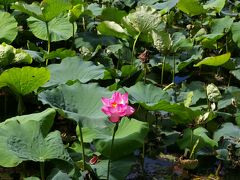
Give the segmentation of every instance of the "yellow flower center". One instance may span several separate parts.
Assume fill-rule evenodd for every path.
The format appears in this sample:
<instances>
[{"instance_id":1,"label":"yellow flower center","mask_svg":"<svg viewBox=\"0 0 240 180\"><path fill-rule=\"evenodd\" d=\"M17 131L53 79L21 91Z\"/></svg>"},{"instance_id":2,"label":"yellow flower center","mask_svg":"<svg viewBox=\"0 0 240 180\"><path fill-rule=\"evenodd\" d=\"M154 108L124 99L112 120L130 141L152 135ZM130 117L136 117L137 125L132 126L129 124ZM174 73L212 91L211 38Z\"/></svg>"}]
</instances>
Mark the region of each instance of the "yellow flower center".
<instances>
[{"instance_id":1,"label":"yellow flower center","mask_svg":"<svg viewBox=\"0 0 240 180\"><path fill-rule=\"evenodd\" d=\"M115 101L113 104L112 102L112 107L115 108L117 107L117 103Z\"/></svg>"}]
</instances>

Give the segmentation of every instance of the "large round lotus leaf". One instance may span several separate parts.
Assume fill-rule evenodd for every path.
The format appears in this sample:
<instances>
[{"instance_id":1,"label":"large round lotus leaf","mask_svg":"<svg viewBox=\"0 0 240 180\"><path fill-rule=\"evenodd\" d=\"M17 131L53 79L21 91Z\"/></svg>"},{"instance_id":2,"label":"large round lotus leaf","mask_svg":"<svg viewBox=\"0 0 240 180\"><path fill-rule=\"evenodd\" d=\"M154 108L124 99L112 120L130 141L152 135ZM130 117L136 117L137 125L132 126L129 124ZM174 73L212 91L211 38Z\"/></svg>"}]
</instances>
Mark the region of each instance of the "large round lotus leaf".
<instances>
[{"instance_id":1,"label":"large round lotus leaf","mask_svg":"<svg viewBox=\"0 0 240 180\"><path fill-rule=\"evenodd\" d=\"M159 12L158 12L154 9L148 6L141 6L137 7L135 12L132 12L128 14L128 15L124 17L122 22L123 22L125 28L127 28L127 29L130 34L134 36L135 35L138 33L147 33L151 32L151 30L155 29L160 25L161 21Z\"/></svg>"},{"instance_id":2,"label":"large round lotus leaf","mask_svg":"<svg viewBox=\"0 0 240 180\"><path fill-rule=\"evenodd\" d=\"M194 111L187 107L186 107L182 104L171 103L169 95L164 91L162 89L150 84L148 85L143 84L145 83L140 82L129 88L124 87L124 90L128 92L129 94L129 101L134 104L137 103L144 107L146 109L152 111L160 110L172 113L176 116L175 120L176 118L177 123L188 123L192 121L198 116L202 113L199 111Z\"/></svg>"},{"instance_id":3,"label":"large round lotus leaf","mask_svg":"<svg viewBox=\"0 0 240 180\"><path fill-rule=\"evenodd\" d=\"M152 106L156 104L160 101L163 100L170 101L170 97L167 93L167 92L158 87L154 86L155 85L149 84L147 85L142 82L139 82L129 88L125 87L124 86L124 90L126 90L129 94L129 99L131 103L144 103L149 106Z\"/></svg>"},{"instance_id":4,"label":"large round lotus leaf","mask_svg":"<svg viewBox=\"0 0 240 180\"><path fill-rule=\"evenodd\" d=\"M103 106L101 101L101 97L110 97L111 93L104 88L100 87L96 84L82 84L79 82L77 82L72 85L68 85L64 84L57 87L51 90L42 91L39 95L39 100L43 102L43 104L48 104L53 107L57 108L60 112L64 112L64 115L68 118L73 119L78 122L79 121L88 126L92 127L105 126L107 116L101 111L101 107Z\"/></svg>"},{"instance_id":5,"label":"large round lotus leaf","mask_svg":"<svg viewBox=\"0 0 240 180\"><path fill-rule=\"evenodd\" d=\"M224 123L221 127L221 128L216 131L215 131L214 135L214 139L217 143L219 141L221 137L226 137L239 138L240 136L240 127L237 126L229 122L228 123Z\"/></svg>"},{"instance_id":6,"label":"large round lotus leaf","mask_svg":"<svg viewBox=\"0 0 240 180\"><path fill-rule=\"evenodd\" d=\"M10 14L6 12L0 12L0 20L1 18L0 25L1 30L0 37L0 41L3 42L10 43L16 38L18 31L17 27L17 23L14 17Z\"/></svg>"},{"instance_id":7,"label":"large round lotus leaf","mask_svg":"<svg viewBox=\"0 0 240 180\"><path fill-rule=\"evenodd\" d=\"M45 19L45 21L49 21L53 19L53 18L57 16L61 13L65 11L70 9L72 7L71 2L72 1L66 0L43 0L41 4L43 15Z\"/></svg>"},{"instance_id":8,"label":"large round lotus leaf","mask_svg":"<svg viewBox=\"0 0 240 180\"><path fill-rule=\"evenodd\" d=\"M44 84L50 79L50 74L47 68L37 68L31 67L25 66L27 67L19 68L12 68L5 71L0 75L0 88L4 86L8 86L13 92L17 94L24 95L28 94L37 89Z\"/></svg>"},{"instance_id":9,"label":"large round lotus leaf","mask_svg":"<svg viewBox=\"0 0 240 180\"><path fill-rule=\"evenodd\" d=\"M51 73L51 77L50 81L43 86L48 87L50 86L64 84L71 80L71 81L78 80L83 83L85 83L93 79L95 80L103 78L105 69L103 65L99 65L97 66L93 64L95 63L88 61L84 61L78 57L74 57L70 58L66 58L59 64L52 64L48 66L48 70L49 69Z\"/></svg>"},{"instance_id":10,"label":"large round lotus leaf","mask_svg":"<svg viewBox=\"0 0 240 180\"><path fill-rule=\"evenodd\" d=\"M71 158L65 149L59 131L55 131L48 134L48 135L44 136L41 131L41 123L38 121L31 120L23 122L16 120L7 121L0 124L0 152L1 156L0 161L0 166L7 167L14 167L24 161L30 161L43 162L47 160L54 159L59 159L71 162Z\"/></svg>"},{"instance_id":11,"label":"large round lotus leaf","mask_svg":"<svg viewBox=\"0 0 240 180\"><path fill-rule=\"evenodd\" d=\"M147 124L149 123L139 121L134 119L129 119L125 117L126 118L122 118L115 136L114 145L112 156L113 159L118 159L124 156L126 156L132 153L133 153L133 151L139 147L141 147L144 142L144 139L147 134L149 125ZM110 150L112 138L113 130L113 126L109 127L103 128L83 128L83 137L85 142L93 142L98 152L102 154L106 157L110 157Z\"/></svg>"},{"instance_id":12,"label":"large round lotus leaf","mask_svg":"<svg viewBox=\"0 0 240 180\"><path fill-rule=\"evenodd\" d=\"M33 2L32 4L28 4L24 2L17 2L11 6L13 7L11 8L18 10L27 14L42 21L47 22L51 20L57 16L61 13L71 8L71 4L69 0L43 0L41 4L40 4L37 2Z\"/></svg>"},{"instance_id":13,"label":"large round lotus leaf","mask_svg":"<svg viewBox=\"0 0 240 180\"><path fill-rule=\"evenodd\" d=\"M53 124L54 118L56 114L56 111L54 109L50 108L49 108L44 111L39 113L36 113L27 115L17 116L10 118L6 120L5 121L5 122L10 121L17 121L23 124L29 121L36 121L40 123L40 125L41 131L44 136L46 136L50 130Z\"/></svg>"},{"instance_id":14,"label":"large round lotus leaf","mask_svg":"<svg viewBox=\"0 0 240 180\"><path fill-rule=\"evenodd\" d=\"M70 23L66 14L60 14L60 15L54 18L50 21L48 23L49 30L51 42L66 40L70 38L73 34L73 27L71 23ZM30 29L35 36L40 39L44 40L48 40L47 30L47 26L45 22L40 20L33 17L29 17L31 18L28 18L28 24ZM76 33L76 29L75 27L75 31Z\"/></svg>"},{"instance_id":15,"label":"large round lotus leaf","mask_svg":"<svg viewBox=\"0 0 240 180\"><path fill-rule=\"evenodd\" d=\"M40 20L44 21L44 19L41 8L38 2L33 2L32 4L28 4L24 2L17 2L10 7L17 10L18 10L29 15L30 16L34 17Z\"/></svg>"}]
</instances>

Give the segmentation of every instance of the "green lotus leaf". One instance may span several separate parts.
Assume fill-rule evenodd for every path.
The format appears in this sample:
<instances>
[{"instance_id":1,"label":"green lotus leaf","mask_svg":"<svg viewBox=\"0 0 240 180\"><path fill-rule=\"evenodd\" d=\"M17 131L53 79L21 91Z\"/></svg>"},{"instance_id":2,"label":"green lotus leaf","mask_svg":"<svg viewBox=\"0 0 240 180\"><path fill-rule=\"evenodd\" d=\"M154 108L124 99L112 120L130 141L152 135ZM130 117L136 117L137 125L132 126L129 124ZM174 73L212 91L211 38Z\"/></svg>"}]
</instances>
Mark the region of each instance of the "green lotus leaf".
<instances>
[{"instance_id":1,"label":"green lotus leaf","mask_svg":"<svg viewBox=\"0 0 240 180\"><path fill-rule=\"evenodd\" d=\"M215 131L214 135L214 139L217 143L219 141L221 137L226 137L239 138L240 136L240 127L237 126L229 122L222 124L221 128L216 131Z\"/></svg>"},{"instance_id":2,"label":"green lotus leaf","mask_svg":"<svg viewBox=\"0 0 240 180\"><path fill-rule=\"evenodd\" d=\"M40 6L38 2L33 2L32 4L28 4L23 2L17 2L10 7L17 10L18 10L31 16L43 21L45 20Z\"/></svg>"},{"instance_id":3,"label":"green lotus leaf","mask_svg":"<svg viewBox=\"0 0 240 180\"><path fill-rule=\"evenodd\" d=\"M218 102L222 97L220 92L217 86L212 83L210 84L206 87L207 95L208 99L212 102Z\"/></svg>"},{"instance_id":4,"label":"green lotus leaf","mask_svg":"<svg viewBox=\"0 0 240 180\"><path fill-rule=\"evenodd\" d=\"M10 14L6 12L2 12L1 10L0 15L0 20L1 18L0 25L1 30L0 37L0 41L2 42L11 43L16 37L18 33L17 22L14 17Z\"/></svg>"},{"instance_id":5,"label":"green lotus leaf","mask_svg":"<svg viewBox=\"0 0 240 180\"><path fill-rule=\"evenodd\" d=\"M220 13L222 9L223 9L226 2L226 0L211 0L207 2L208 3L204 5L203 8L206 9L210 10L214 10L218 13Z\"/></svg>"},{"instance_id":6,"label":"green lotus leaf","mask_svg":"<svg viewBox=\"0 0 240 180\"><path fill-rule=\"evenodd\" d=\"M178 9L191 16L193 16L205 13L206 11L203 7L199 2L198 0L179 0L178 4L177 5Z\"/></svg>"},{"instance_id":7,"label":"green lotus leaf","mask_svg":"<svg viewBox=\"0 0 240 180\"><path fill-rule=\"evenodd\" d=\"M240 22L234 22L231 29L232 34L232 38L235 43L236 43L239 48L240 46Z\"/></svg>"},{"instance_id":8,"label":"green lotus leaf","mask_svg":"<svg viewBox=\"0 0 240 180\"><path fill-rule=\"evenodd\" d=\"M199 127L193 130L189 128L184 130L183 136L182 138L178 140L178 144L181 149L186 149L184 148L192 149L198 139L200 141L196 147L195 152L197 152L197 150L203 147L210 146L208 147L213 147L217 146L217 142L210 138L209 137L207 134L208 134L208 132L205 128L201 127Z\"/></svg>"},{"instance_id":9,"label":"green lotus leaf","mask_svg":"<svg viewBox=\"0 0 240 180\"><path fill-rule=\"evenodd\" d=\"M59 131L55 131L48 134L41 132L42 123L47 120L53 122L55 112L51 110L51 112L46 112L50 114L43 115L44 120L41 120L41 114L30 116L30 115L23 117L20 116L12 118L0 124L0 152L1 154L0 165L4 167L14 167L24 161L31 161L42 162L53 159L59 159L71 162L71 158L65 149ZM48 124L46 121L44 124Z\"/></svg>"},{"instance_id":10,"label":"green lotus leaf","mask_svg":"<svg viewBox=\"0 0 240 180\"><path fill-rule=\"evenodd\" d=\"M50 130L53 124L54 118L56 114L56 111L54 109L50 108L49 108L44 111L39 113L36 113L27 115L17 116L10 118L6 120L5 121L5 122L12 121L17 121L23 124L29 121L36 121L40 123L40 128L43 135L46 136Z\"/></svg>"},{"instance_id":11,"label":"green lotus leaf","mask_svg":"<svg viewBox=\"0 0 240 180\"><path fill-rule=\"evenodd\" d=\"M67 0L43 0L41 3L42 12L46 22L50 21L56 17L63 12L68 10L71 9L72 5L71 6L71 1Z\"/></svg>"},{"instance_id":12,"label":"green lotus leaf","mask_svg":"<svg viewBox=\"0 0 240 180\"><path fill-rule=\"evenodd\" d=\"M140 6L136 8L136 11L129 13L127 16L123 17L123 21L122 22L124 26L131 35L134 36L140 33L146 34L151 32L154 29L158 28L161 22L160 14L154 9L148 6Z\"/></svg>"},{"instance_id":13,"label":"green lotus leaf","mask_svg":"<svg viewBox=\"0 0 240 180\"><path fill-rule=\"evenodd\" d=\"M14 47L5 43L1 43L3 44L0 44L0 66L2 66L3 67L8 65L11 64L15 56L14 51L15 50Z\"/></svg>"},{"instance_id":14,"label":"green lotus leaf","mask_svg":"<svg viewBox=\"0 0 240 180\"><path fill-rule=\"evenodd\" d=\"M31 67L25 66L27 67L19 68L12 68L4 71L0 76L0 88L4 86L8 86L13 92L20 95L24 95L28 94L37 89L44 84L50 79L50 74L47 68L37 68Z\"/></svg>"},{"instance_id":15,"label":"green lotus leaf","mask_svg":"<svg viewBox=\"0 0 240 180\"><path fill-rule=\"evenodd\" d=\"M170 50L170 48L172 45L172 41L170 35L170 34L165 31L154 31L153 29L152 34L153 43L157 50L160 51L166 52L166 51Z\"/></svg>"},{"instance_id":16,"label":"green lotus leaf","mask_svg":"<svg viewBox=\"0 0 240 180\"><path fill-rule=\"evenodd\" d=\"M101 17L103 19L106 21L113 21L119 24L120 24L123 17L127 15L127 13L125 11L117 9L118 8L112 7L108 7L104 8L102 12Z\"/></svg>"},{"instance_id":17,"label":"green lotus leaf","mask_svg":"<svg viewBox=\"0 0 240 180\"><path fill-rule=\"evenodd\" d=\"M48 23L50 38L51 42L59 41L68 39L72 36L73 32L73 27L71 23L69 22L67 14L60 14L60 15L54 18L50 21ZM44 40L48 40L47 31L47 27L46 22L40 20L33 17L31 17L27 19L28 21L28 25L33 34L38 38ZM75 31L76 33L76 29L75 27Z\"/></svg>"},{"instance_id":18,"label":"green lotus leaf","mask_svg":"<svg viewBox=\"0 0 240 180\"><path fill-rule=\"evenodd\" d=\"M107 117L101 110L102 105L101 98L104 97L110 97L112 93L94 83L95 84L82 84L78 81L72 85L68 85L64 84L57 87L51 90L42 91L39 95L39 100L43 102L43 104L48 104L53 107L57 109L63 115L70 119L72 119L78 122L80 121L84 126L94 127L98 127L106 126L105 124Z\"/></svg>"},{"instance_id":19,"label":"green lotus leaf","mask_svg":"<svg viewBox=\"0 0 240 180\"><path fill-rule=\"evenodd\" d=\"M144 107L146 109L150 111L161 110L172 113L176 116L175 120L176 118L177 123L187 123L192 121L198 116L201 114L200 111L195 111L191 110L191 108L186 107L182 104L180 104L170 103L170 96L164 91L162 89L150 84L148 85L144 85L144 83L140 82L129 88L124 87L124 90L128 92L129 94L129 101L134 104L137 103Z\"/></svg>"},{"instance_id":20,"label":"green lotus leaf","mask_svg":"<svg viewBox=\"0 0 240 180\"><path fill-rule=\"evenodd\" d=\"M126 179L126 177L130 171L132 166L136 163L136 159L134 157L130 156L131 157L125 157L118 160L114 161L111 162L110 173L109 179L114 180ZM105 179L107 178L107 174L108 160L102 160L100 161L94 165L90 166L93 167L91 168L96 170L96 173L99 179Z\"/></svg>"},{"instance_id":21,"label":"green lotus leaf","mask_svg":"<svg viewBox=\"0 0 240 180\"><path fill-rule=\"evenodd\" d=\"M72 5L71 4L69 0L43 0L40 5L38 2L33 2L32 4L28 4L24 2L17 2L11 6L13 7L11 8L18 10L27 14L35 18L44 22L49 22L63 12L70 9Z\"/></svg>"},{"instance_id":22,"label":"green lotus leaf","mask_svg":"<svg viewBox=\"0 0 240 180\"><path fill-rule=\"evenodd\" d=\"M128 92L129 94L129 101L134 104L135 103L143 103L149 106L153 106L162 100L170 101L170 97L167 93L167 92L162 90L162 89L151 84L146 85L142 82L139 82L135 84L136 85L129 87L131 88L124 87L124 90Z\"/></svg>"},{"instance_id":23,"label":"green lotus leaf","mask_svg":"<svg viewBox=\"0 0 240 180\"><path fill-rule=\"evenodd\" d=\"M236 77L239 81L240 79L240 69L235 69L237 70L233 70L229 72L233 75L235 76L233 77Z\"/></svg>"},{"instance_id":24,"label":"green lotus leaf","mask_svg":"<svg viewBox=\"0 0 240 180\"><path fill-rule=\"evenodd\" d=\"M204 58L203 60L193 66L197 67L203 65L215 66L219 66L225 63L230 59L231 55L231 53L227 53L225 54L224 54L217 56Z\"/></svg>"},{"instance_id":25,"label":"green lotus leaf","mask_svg":"<svg viewBox=\"0 0 240 180\"><path fill-rule=\"evenodd\" d=\"M72 9L69 10L69 15L68 13L69 17L69 21L72 23L77 20L84 11L84 4L78 4L74 6L73 5Z\"/></svg>"},{"instance_id":26,"label":"green lotus leaf","mask_svg":"<svg viewBox=\"0 0 240 180\"><path fill-rule=\"evenodd\" d=\"M31 64L32 62L32 57L25 51L21 49L15 49L14 54L15 52L15 56L13 60L13 63L19 63L17 64L22 63Z\"/></svg>"},{"instance_id":27,"label":"green lotus leaf","mask_svg":"<svg viewBox=\"0 0 240 180\"><path fill-rule=\"evenodd\" d=\"M175 34L174 32L171 38L172 42L171 43L171 50L174 52L176 52L180 50L185 50L192 49L193 45L193 44L190 39L187 39L183 33L179 32L175 32Z\"/></svg>"},{"instance_id":28,"label":"green lotus leaf","mask_svg":"<svg viewBox=\"0 0 240 180\"><path fill-rule=\"evenodd\" d=\"M99 33L104 35L113 36L118 38L122 38L123 39L128 37L127 33L125 31L120 25L113 21L104 21L100 23L97 27L97 29Z\"/></svg>"},{"instance_id":29,"label":"green lotus leaf","mask_svg":"<svg viewBox=\"0 0 240 180\"><path fill-rule=\"evenodd\" d=\"M234 20L234 18L227 16L226 16L223 18L213 19L211 25L211 33L213 34L226 33L230 30Z\"/></svg>"},{"instance_id":30,"label":"green lotus leaf","mask_svg":"<svg viewBox=\"0 0 240 180\"><path fill-rule=\"evenodd\" d=\"M47 59L53 59L57 58L64 59L64 58L76 56L76 52L72 50L63 48L60 48L54 51L52 51L49 53L44 54L44 58Z\"/></svg>"},{"instance_id":31,"label":"green lotus leaf","mask_svg":"<svg viewBox=\"0 0 240 180\"><path fill-rule=\"evenodd\" d=\"M113 159L120 159L120 158L131 154L136 148L141 147L144 142L144 139L147 134L148 130L148 123L139 121L134 119L128 119L127 117L123 117L119 125L118 129L115 135L114 146L112 156ZM83 128L83 137L85 142L93 142L98 152L102 154L106 157L110 157L110 149L112 138L113 128L115 127L111 126L110 127L100 128Z\"/></svg>"},{"instance_id":32,"label":"green lotus leaf","mask_svg":"<svg viewBox=\"0 0 240 180\"><path fill-rule=\"evenodd\" d=\"M71 179L68 175L68 174L58 169L54 168L51 173L47 178L47 180L51 180L49 179L54 180L71 180Z\"/></svg>"},{"instance_id":33,"label":"green lotus leaf","mask_svg":"<svg viewBox=\"0 0 240 180\"><path fill-rule=\"evenodd\" d=\"M95 63L88 61L84 61L78 57L69 57L64 59L63 59L61 63L59 64L52 64L48 66L48 68L51 73L51 77L50 81L45 84L44 87L46 87L63 84L67 83L69 81L73 81L78 80L83 83L85 83L91 80L103 79L104 75L105 69L103 65L99 65L97 66L93 64Z\"/></svg>"}]
</instances>

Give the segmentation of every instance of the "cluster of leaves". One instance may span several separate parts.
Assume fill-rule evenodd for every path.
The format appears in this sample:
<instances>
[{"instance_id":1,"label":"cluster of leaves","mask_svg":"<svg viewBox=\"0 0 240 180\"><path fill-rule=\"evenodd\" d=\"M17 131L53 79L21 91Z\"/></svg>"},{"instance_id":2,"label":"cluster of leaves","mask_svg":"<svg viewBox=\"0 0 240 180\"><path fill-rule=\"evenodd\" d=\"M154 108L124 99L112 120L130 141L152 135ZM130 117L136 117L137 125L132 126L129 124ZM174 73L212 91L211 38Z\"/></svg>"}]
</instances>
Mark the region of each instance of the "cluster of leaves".
<instances>
[{"instance_id":1,"label":"cluster of leaves","mask_svg":"<svg viewBox=\"0 0 240 180\"><path fill-rule=\"evenodd\" d=\"M236 167L240 166L239 160L240 114L240 90L238 86L240 78L239 52L240 44L240 20L238 12L240 5L237 1L214 0L208 1L189 0L149 1L143 0L115 1L105 0L97 3L80 0L58 0L28 1L22 2L14 0L10 1L0 1L1 7L0 64L1 112L0 135L0 153L4 155L0 160L0 165L4 167L15 167L25 161L31 161L45 163L54 169L48 171L49 178L78 179L86 175L106 179L107 163L109 158L112 132L114 127L108 120L105 114L101 112L101 97L110 97L113 91L128 92L130 103L135 107L136 111L132 118L123 118L116 133L110 179L123 179L128 173L135 160L132 152L142 146L149 132L155 137L148 137L149 141L159 139L156 155L162 148L177 147L179 155L187 150L191 152L186 158L194 159L203 156L212 156ZM62 144L62 135L58 130L54 131L54 123L58 123L62 118L79 126L68 130L80 138ZM93 156L97 156L100 160L94 164L86 163ZM81 151L84 145L86 152L86 160ZM43 179L43 168L40 173Z\"/></svg>"}]
</instances>

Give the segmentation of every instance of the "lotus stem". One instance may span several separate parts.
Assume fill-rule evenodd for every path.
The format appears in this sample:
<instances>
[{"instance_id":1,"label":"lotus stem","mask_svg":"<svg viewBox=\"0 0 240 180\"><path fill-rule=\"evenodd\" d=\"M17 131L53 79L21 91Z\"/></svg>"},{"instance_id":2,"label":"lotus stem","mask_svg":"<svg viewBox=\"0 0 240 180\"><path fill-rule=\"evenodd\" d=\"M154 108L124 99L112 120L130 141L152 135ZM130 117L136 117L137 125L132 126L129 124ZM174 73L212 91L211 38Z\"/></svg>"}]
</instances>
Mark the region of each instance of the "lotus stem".
<instances>
[{"instance_id":1,"label":"lotus stem","mask_svg":"<svg viewBox=\"0 0 240 180\"><path fill-rule=\"evenodd\" d=\"M198 138L192 149L191 153L189 157L189 159L192 159L193 156L197 146L199 142L199 140Z\"/></svg>"},{"instance_id":2,"label":"lotus stem","mask_svg":"<svg viewBox=\"0 0 240 180\"><path fill-rule=\"evenodd\" d=\"M176 83L174 82L175 74L175 62L176 64L175 60L175 56L173 57L174 59L173 58L174 62L173 68L173 72L172 76L173 74L172 79L172 83Z\"/></svg>"},{"instance_id":3,"label":"lotus stem","mask_svg":"<svg viewBox=\"0 0 240 180\"><path fill-rule=\"evenodd\" d=\"M72 50L74 47L75 34L74 31L75 33L75 26L73 21L72 25L73 29L72 34Z\"/></svg>"},{"instance_id":4,"label":"lotus stem","mask_svg":"<svg viewBox=\"0 0 240 180\"><path fill-rule=\"evenodd\" d=\"M44 172L45 166L45 162L40 162L40 170L41 180L45 180L45 170Z\"/></svg>"},{"instance_id":5,"label":"lotus stem","mask_svg":"<svg viewBox=\"0 0 240 180\"><path fill-rule=\"evenodd\" d=\"M112 140L110 150L110 158L108 162L107 176L107 180L109 180L110 173L111 163L112 158L112 154L114 143L115 135L118 129L118 124L119 126L118 121L115 125L112 137Z\"/></svg>"},{"instance_id":6,"label":"lotus stem","mask_svg":"<svg viewBox=\"0 0 240 180\"><path fill-rule=\"evenodd\" d=\"M18 115L22 115L25 110L25 108L22 97L23 96L19 95L17 97L18 101L18 105L17 109Z\"/></svg>"},{"instance_id":7,"label":"lotus stem","mask_svg":"<svg viewBox=\"0 0 240 180\"><path fill-rule=\"evenodd\" d=\"M133 64L133 61L135 53L135 49L136 43L141 33L140 31L135 38L132 49L132 63L130 64Z\"/></svg>"},{"instance_id":8,"label":"lotus stem","mask_svg":"<svg viewBox=\"0 0 240 180\"><path fill-rule=\"evenodd\" d=\"M48 43L47 52L49 55L50 51L51 41L51 36L50 35L48 22L44 22L46 23L47 33ZM46 59L46 67L48 64L48 59Z\"/></svg>"},{"instance_id":9,"label":"lotus stem","mask_svg":"<svg viewBox=\"0 0 240 180\"><path fill-rule=\"evenodd\" d=\"M161 76L161 85L163 85L163 80L165 67L165 57L166 59L165 55L162 62Z\"/></svg>"},{"instance_id":10,"label":"lotus stem","mask_svg":"<svg viewBox=\"0 0 240 180\"><path fill-rule=\"evenodd\" d=\"M78 124L79 128L80 142L81 140L80 144L81 142L81 149L82 147L81 151L82 149L82 155L83 165L83 169L84 171L86 166L85 165L85 152L83 138L82 132L82 128L79 122L79 126Z\"/></svg>"}]
</instances>

